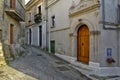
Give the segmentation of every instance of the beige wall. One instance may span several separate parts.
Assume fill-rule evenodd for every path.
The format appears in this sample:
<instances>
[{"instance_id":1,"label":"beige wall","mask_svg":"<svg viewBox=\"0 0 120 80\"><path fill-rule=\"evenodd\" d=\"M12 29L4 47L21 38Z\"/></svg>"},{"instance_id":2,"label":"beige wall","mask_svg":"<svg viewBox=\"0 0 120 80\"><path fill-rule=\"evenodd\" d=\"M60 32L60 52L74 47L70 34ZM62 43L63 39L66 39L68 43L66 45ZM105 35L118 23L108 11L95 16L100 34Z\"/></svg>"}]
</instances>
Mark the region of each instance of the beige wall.
<instances>
[{"instance_id":1,"label":"beige wall","mask_svg":"<svg viewBox=\"0 0 120 80\"><path fill-rule=\"evenodd\" d=\"M46 23L45 19L46 21L45 17L46 19L45 9L45 5L42 0L32 0L27 4L26 5L26 26L27 30L26 28L27 43L30 44L29 41L30 43L30 39L29 38L30 36L29 33L30 35L29 30L30 28L32 30L31 34L32 33L31 37L32 43L31 41L31 45L38 46L40 46L42 48L46 48ZM42 20L40 22L36 23L34 20L34 16L39 13L38 11L38 7L41 6L41 15L40 16ZM41 30L42 29L41 31L42 35L41 33L42 37L42 38L38 35L40 35L40 26L42 27ZM31 22L29 22L30 18L29 20L29 15L31 12ZM42 41L42 45L40 45L40 39Z\"/></svg>"},{"instance_id":2,"label":"beige wall","mask_svg":"<svg viewBox=\"0 0 120 80\"><path fill-rule=\"evenodd\" d=\"M0 29L2 29L3 23L3 10L4 0L1 0L0 3L0 9L1 7L0 12Z\"/></svg>"},{"instance_id":3,"label":"beige wall","mask_svg":"<svg viewBox=\"0 0 120 80\"><path fill-rule=\"evenodd\" d=\"M13 18L13 16L8 15L6 11L1 11L0 13L2 16L0 20L2 20L0 24L2 26L0 26L2 29L2 42L4 54L7 61L12 60L12 59L17 57L21 54L20 50L22 45L22 42L20 42L23 37L23 35L22 37L23 33L21 33L24 28L24 23L23 21L21 26L21 22L16 20L17 19ZM10 44L10 24L13 24L13 44ZM24 0L22 0L23 7L22 8L19 4L20 7L18 8L17 6L18 11L21 10L25 11L24 10L23 6L24 8ZM6 6L1 5L0 9L1 8L4 7L5 9L3 10L7 10ZM17 49L19 46L19 51L16 51L16 47ZM21 14L22 15L21 18L24 18L23 14L25 13ZM5 2L2 3L2 1L0 3L5 4L3 3ZM8 12L9 14L9 11Z\"/></svg>"},{"instance_id":4,"label":"beige wall","mask_svg":"<svg viewBox=\"0 0 120 80\"><path fill-rule=\"evenodd\" d=\"M105 21L112 24L105 24L105 28L106 27L111 29L104 29L104 27L102 23L103 19L102 21L103 14L102 16L102 3L100 0L100 5L97 0L93 0L87 1L82 0L80 4L79 1L80 0L75 0L74 4L73 2L72 4L72 0L64 1L66 0L59 0L57 1L53 0L54 3L52 4L51 5L49 1L48 8L48 21L50 32L50 40L55 40L55 47L56 53L63 54L69 56L71 56L77 59L77 33L78 29L81 25L85 24L88 26L90 33L90 49L89 58L90 56L89 63L91 63L92 62L96 64L96 63L100 65L98 66L104 67L108 66L112 66L112 67L116 66L118 67L120 63L119 60L119 38L119 30L118 30L114 28L119 27L115 25L118 24L117 21L117 15L114 14L117 14L118 0L107 1L107 0L105 2ZM111 48L112 50L112 56L111 56L116 62L110 65L106 62L107 57L108 59L107 52L107 48ZM55 27L52 27L52 21L51 17L54 15L55 17ZM111 8L111 4L113 5ZM52 2L52 0L51 0L51 4ZM112 12L109 11L113 10L112 11Z\"/></svg>"},{"instance_id":5,"label":"beige wall","mask_svg":"<svg viewBox=\"0 0 120 80\"><path fill-rule=\"evenodd\" d=\"M74 3L72 0L68 0L67 3L63 0L58 0L60 1L56 1L55 4L51 5L47 4L49 5L48 8L48 16L49 22L48 22L51 33L50 32L51 36L50 34L50 40L55 40L56 52L70 56L72 56L76 58L77 56L77 41L73 40L74 38L74 34L75 36L77 31L76 29L80 23L80 22L77 20L82 19L87 22L87 21L88 21L91 26L92 24L92 28L90 28L90 32L91 31L97 30L96 31L99 29L98 26L97 28L99 19L98 12L99 11L95 10L88 13L90 14L85 13L81 14L81 13L71 17L70 15L69 17L70 13L70 9L73 5L74 7L77 6L79 11L79 0L75 0ZM55 27L52 27L52 23L51 18L54 14L55 16ZM90 49L91 53L96 50ZM96 46L92 44L92 43L91 41L92 46L90 47L94 47ZM73 37L69 35L73 34ZM91 60L93 60L92 57ZM59 39L58 37L59 34ZM95 58L98 59L100 58ZM89 24L87 23L85 23L87 24ZM95 59L94 61L96 61Z\"/></svg>"},{"instance_id":6,"label":"beige wall","mask_svg":"<svg viewBox=\"0 0 120 80\"><path fill-rule=\"evenodd\" d=\"M51 28L51 30L55 30L64 28L69 27L70 27L69 23L70 25L69 15L68 17L69 13L69 8L70 8L72 4L72 0L66 0L68 1L61 0L57 0L59 1L56 1L56 3L52 5L48 6L48 11L49 23L49 27L52 27L51 20L51 18L54 14L55 16L55 28ZM78 2L80 0L75 0L75 2ZM56 0L54 0L52 0L54 1Z\"/></svg>"},{"instance_id":7,"label":"beige wall","mask_svg":"<svg viewBox=\"0 0 120 80\"><path fill-rule=\"evenodd\" d=\"M38 8L41 4L41 12L44 12L43 11L43 5L41 1L42 0L38 0L34 1L32 0L27 4L26 5L26 11L25 15L26 25L27 26L31 25L35 23L34 20L34 15L38 14ZM31 22L29 22L30 18L30 12L31 14ZM43 14L44 13L42 13L42 14Z\"/></svg>"},{"instance_id":8,"label":"beige wall","mask_svg":"<svg viewBox=\"0 0 120 80\"><path fill-rule=\"evenodd\" d=\"M36 11L36 6L32 7L29 11L28 9L25 14L26 20L25 18L26 24L26 26L28 26L32 24L34 24L34 16L37 12ZM30 13L31 15L31 21L30 18ZM30 19L31 22L29 22Z\"/></svg>"},{"instance_id":9,"label":"beige wall","mask_svg":"<svg viewBox=\"0 0 120 80\"><path fill-rule=\"evenodd\" d=\"M13 44L19 43L20 36L21 34L20 35L21 31L20 33L20 27L24 27L25 26L21 26L20 23L15 20L9 16L5 13L4 16L5 14L4 21L4 26L3 33L4 31L3 37L6 44L10 44L10 24L13 24L14 25L13 30Z\"/></svg>"},{"instance_id":10,"label":"beige wall","mask_svg":"<svg viewBox=\"0 0 120 80\"><path fill-rule=\"evenodd\" d=\"M68 1L62 0L57 0L59 1L55 0L50 0L52 1L47 3L49 3L48 6L48 24L50 31L50 40L55 40L55 47L56 53L58 53L71 56L75 56L71 51L71 46L72 46L70 41L71 41L69 36L70 30L70 26L71 22L69 16L69 8L70 8L72 4L72 0L66 0ZM55 25L53 28L52 23L52 18L50 17L55 16ZM75 0L75 5L77 5L79 0Z\"/></svg>"},{"instance_id":11,"label":"beige wall","mask_svg":"<svg viewBox=\"0 0 120 80\"><path fill-rule=\"evenodd\" d=\"M14 25L13 30L13 44L15 44L19 43L20 45L19 40L20 39L22 34L21 35L21 31L24 27L24 25L21 25L20 21L15 20L13 17L7 14L5 13L7 12L3 12L4 14L4 19L2 20L4 20L2 24L3 24L4 28L3 26L3 37L4 41L6 44L10 44L9 41L10 43L9 39L10 41L10 24L13 24ZM22 3L24 8L25 0L22 0L21 3L21 5ZM21 9L19 8L21 10L25 9L21 7ZM24 12L23 15L25 14ZM3 17L2 16L2 18L3 18Z\"/></svg>"}]
</instances>

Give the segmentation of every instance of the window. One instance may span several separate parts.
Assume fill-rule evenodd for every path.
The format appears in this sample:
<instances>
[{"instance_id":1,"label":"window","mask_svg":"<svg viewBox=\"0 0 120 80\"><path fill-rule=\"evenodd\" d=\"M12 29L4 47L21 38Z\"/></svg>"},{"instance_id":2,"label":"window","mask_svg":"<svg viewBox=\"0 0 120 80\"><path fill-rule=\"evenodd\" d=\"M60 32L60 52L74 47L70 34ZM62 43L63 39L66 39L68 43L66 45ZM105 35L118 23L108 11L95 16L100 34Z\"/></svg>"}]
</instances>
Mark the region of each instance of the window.
<instances>
[{"instance_id":1,"label":"window","mask_svg":"<svg viewBox=\"0 0 120 80\"><path fill-rule=\"evenodd\" d=\"M55 27L55 15L51 17L52 21L52 27Z\"/></svg>"},{"instance_id":2,"label":"window","mask_svg":"<svg viewBox=\"0 0 120 80\"><path fill-rule=\"evenodd\" d=\"M31 22L32 18L32 13L30 11L29 16L29 22Z\"/></svg>"},{"instance_id":3,"label":"window","mask_svg":"<svg viewBox=\"0 0 120 80\"><path fill-rule=\"evenodd\" d=\"M41 6L39 6L38 9L38 13L41 14Z\"/></svg>"}]
</instances>

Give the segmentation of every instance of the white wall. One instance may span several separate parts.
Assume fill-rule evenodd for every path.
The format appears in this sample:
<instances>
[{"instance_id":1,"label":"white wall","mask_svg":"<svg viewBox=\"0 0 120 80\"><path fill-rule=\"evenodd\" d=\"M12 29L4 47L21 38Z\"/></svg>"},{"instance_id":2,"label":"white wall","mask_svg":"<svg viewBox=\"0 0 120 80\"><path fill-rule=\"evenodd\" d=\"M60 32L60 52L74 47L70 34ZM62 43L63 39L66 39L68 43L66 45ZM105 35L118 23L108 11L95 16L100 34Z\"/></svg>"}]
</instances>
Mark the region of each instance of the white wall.
<instances>
[{"instance_id":1,"label":"white wall","mask_svg":"<svg viewBox=\"0 0 120 80\"><path fill-rule=\"evenodd\" d=\"M117 35L120 34L116 32L120 30L117 30L118 26L114 25L117 24L118 24L117 19L118 16L117 16L118 0L110 0L112 1L108 0L104 0L105 4L105 9L104 7L105 13L105 22L113 23L111 24L113 25L109 24L105 24L105 26L102 25L104 24L100 24L101 33L100 40L100 57L101 61L100 59L101 66L118 66L120 64L119 59L120 55L119 54L119 46L118 48L119 44L119 40L118 42L120 36ZM107 53L107 48L111 48L112 50L112 56L111 56L116 62L112 64L111 65L106 62L107 56L108 58ZM102 14L102 6L100 10L101 17L100 21L104 20L102 18L103 15ZM105 27L106 29L103 28Z\"/></svg>"}]
</instances>

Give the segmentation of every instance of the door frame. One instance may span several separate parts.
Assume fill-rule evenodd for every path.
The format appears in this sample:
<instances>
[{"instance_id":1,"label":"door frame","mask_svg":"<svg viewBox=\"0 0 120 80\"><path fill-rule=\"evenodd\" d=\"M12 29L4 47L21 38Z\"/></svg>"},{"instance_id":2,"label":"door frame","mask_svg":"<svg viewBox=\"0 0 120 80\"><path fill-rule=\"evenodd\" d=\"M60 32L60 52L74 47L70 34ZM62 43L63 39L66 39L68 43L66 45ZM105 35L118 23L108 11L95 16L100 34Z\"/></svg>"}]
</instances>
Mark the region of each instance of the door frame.
<instances>
[{"instance_id":1,"label":"door frame","mask_svg":"<svg viewBox=\"0 0 120 80\"><path fill-rule=\"evenodd\" d=\"M72 44L71 48L71 52L73 56L74 58L75 56L75 61L77 61L77 32L79 28L83 25L87 25L89 29L90 34L89 37L90 41L89 42L89 48L90 46L89 53L89 64L84 64L87 65L91 65L95 63L95 64L100 62L98 62L100 59L101 58L97 55L100 55L100 52L99 39L96 39L96 37L100 38L100 34L101 34L100 29L101 28L97 25L94 25L93 21L92 23L91 20L86 19L82 19L81 17L81 21L78 21L77 18L75 22L71 24L71 28L69 29L71 29L70 34L71 34L73 35L70 35L71 41L71 46ZM97 31L98 32L100 32L100 33L97 34L93 33ZM81 64L83 63L78 62Z\"/></svg>"}]
</instances>

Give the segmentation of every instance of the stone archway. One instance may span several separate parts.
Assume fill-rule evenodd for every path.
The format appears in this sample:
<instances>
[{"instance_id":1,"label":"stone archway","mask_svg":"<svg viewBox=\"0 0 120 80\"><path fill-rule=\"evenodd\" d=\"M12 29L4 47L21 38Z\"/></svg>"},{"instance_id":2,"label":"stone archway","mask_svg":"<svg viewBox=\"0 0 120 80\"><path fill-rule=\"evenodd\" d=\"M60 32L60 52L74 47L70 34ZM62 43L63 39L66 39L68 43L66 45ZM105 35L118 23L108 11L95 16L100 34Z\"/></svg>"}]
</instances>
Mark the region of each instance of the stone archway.
<instances>
[{"instance_id":1,"label":"stone archway","mask_svg":"<svg viewBox=\"0 0 120 80\"><path fill-rule=\"evenodd\" d=\"M77 47L78 48L77 40L78 34L77 34L79 29L81 29L79 28L83 26L81 25L86 25L88 27L89 33L89 62L86 63L90 65L91 65L91 62L95 62L99 59L97 55L99 55L99 50L98 52L99 47L98 43L99 41L97 40L100 40L95 38L99 38L99 34L96 33L99 32L99 28L96 26L91 22L85 19L81 19L81 21L77 21L76 19L76 23L75 21L71 26L71 33L73 33L73 37L72 35L71 38L72 46L71 47L73 55L74 56L76 57L76 60L78 60L77 57L78 59L77 55L78 56L77 52L78 53Z\"/></svg>"}]
</instances>

